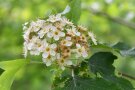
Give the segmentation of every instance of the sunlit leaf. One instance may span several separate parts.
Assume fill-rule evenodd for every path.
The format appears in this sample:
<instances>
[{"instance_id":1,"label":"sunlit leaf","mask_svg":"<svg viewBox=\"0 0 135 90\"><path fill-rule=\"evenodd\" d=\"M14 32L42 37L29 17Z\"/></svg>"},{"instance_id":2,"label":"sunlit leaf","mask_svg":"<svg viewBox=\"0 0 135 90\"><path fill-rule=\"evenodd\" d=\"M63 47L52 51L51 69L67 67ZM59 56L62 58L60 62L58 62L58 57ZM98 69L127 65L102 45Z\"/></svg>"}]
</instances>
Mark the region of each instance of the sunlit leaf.
<instances>
[{"instance_id":1,"label":"sunlit leaf","mask_svg":"<svg viewBox=\"0 0 135 90\"><path fill-rule=\"evenodd\" d=\"M23 59L18 59L16 60L6 61L0 62L0 68L1 68L5 70L0 77L0 90L10 90L10 88L13 82L16 72L21 68L29 62Z\"/></svg>"}]
</instances>

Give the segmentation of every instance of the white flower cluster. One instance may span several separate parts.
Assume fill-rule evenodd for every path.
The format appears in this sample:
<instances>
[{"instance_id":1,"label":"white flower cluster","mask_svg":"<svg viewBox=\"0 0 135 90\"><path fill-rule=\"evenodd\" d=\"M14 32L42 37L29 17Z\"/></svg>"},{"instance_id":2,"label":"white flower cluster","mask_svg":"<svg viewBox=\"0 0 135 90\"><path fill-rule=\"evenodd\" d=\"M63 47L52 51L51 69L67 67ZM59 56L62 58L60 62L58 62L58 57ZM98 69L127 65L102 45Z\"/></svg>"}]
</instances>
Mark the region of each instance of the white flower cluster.
<instances>
[{"instance_id":1,"label":"white flower cluster","mask_svg":"<svg viewBox=\"0 0 135 90\"><path fill-rule=\"evenodd\" d=\"M38 55L42 54L43 62L47 65L45 66L50 66L51 64L56 63L63 69L65 69L65 66L75 65L74 64L72 61L71 56L75 54L76 58L84 58L88 57L89 47L90 46L88 42L86 41L90 40L96 45L97 43L95 37L93 33L87 31L87 29L81 26L76 26L65 17L60 14L55 15L49 16L50 17L46 20L41 20L33 21L29 23L25 23L23 27L24 31L24 35L23 36L25 41L24 44L24 56L26 57L28 52L30 52L31 55Z\"/></svg>"}]
</instances>

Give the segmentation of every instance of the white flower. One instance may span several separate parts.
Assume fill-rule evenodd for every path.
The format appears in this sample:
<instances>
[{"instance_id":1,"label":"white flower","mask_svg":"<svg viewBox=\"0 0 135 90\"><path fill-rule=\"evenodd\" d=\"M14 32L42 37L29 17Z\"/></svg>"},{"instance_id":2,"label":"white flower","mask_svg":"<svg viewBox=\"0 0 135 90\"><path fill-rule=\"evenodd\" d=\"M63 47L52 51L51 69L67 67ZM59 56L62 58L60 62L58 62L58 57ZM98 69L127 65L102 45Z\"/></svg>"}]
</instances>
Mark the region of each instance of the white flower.
<instances>
[{"instance_id":1,"label":"white flower","mask_svg":"<svg viewBox=\"0 0 135 90\"><path fill-rule=\"evenodd\" d=\"M24 33L23 37L26 42L30 41L29 40L30 30L26 30Z\"/></svg>"},{"instance_id":2,"label":"white flower","mask_svg":"<svg viewBox=\"0 0 135 90\"><path fill-rule=\"evenodd\" d=\"M72 44L71 37L66 37L66 39L62 41L61 42L62 45L67 46L71 46Z\"/></svg>"},{"instance_id":3,"label":"white flower","mask_svg":"<svg viewBox=\"0 0 135 90\"><path fill-rule=\"evenodd\" d=\"M36 22L32 21L30 25L32 27L32 31L36 32L40 30L41 27L36 24Z\"/></svg>"},{"instance_id":4,"label":"white flower","mask_svg":"<svg viewBox=\"0 0 135 90\"><path fill-rule=\"evenodd\" d=\"M54 31L47 33L47 36L50 38L54 37L52 38L57 41L61 38L59 37L64 37L65 35L65 33L59 30L54 30Z\"/></svg>"},{"instance_id":5,"label":"white flower","mask_svg":"<svg viewBox=\"0 0 135 90\"><path fill-rule=\"evenodd\" d=\"M25 42L24 41L23 53L23 54L26 59L28 51L27 47L27 43Z\"/></svg>"},{"instance_id":6,"label":"white flower","mask_svg":"<svg viewBox=\"0 0 135 90\"><path fill-rule=\"evenodd\" d=\"M73 28L67 29L67 33L70 35L74 36L77 35L75 36L80 36L81 34L75 27L71 27Z\"/></svg>"},{"instance_id":7,"label":"white flower","mask_svg":"<svg viewBox=\"0 0 135 90\"><path fill-rule=\"evenodd\" d=\"M50 66L52 63L56 58L53 56L50 55L46 58L41 59L43 60L43 62L47 65L45 66Z\"/></svg>"},{"instance_id":8,"label":"white flower","mask_svg":"<svg viewBox=\"0 0 135 90\"><path fill-rule=\"evenodd\" d=\"M81 31L87 31L87 28L86 28L81 25L80 24L77 28Z\"/></svg>"},{"instance_id":9,"label":"white flower","mask_svg":"<svg viewBox=\"0 0 135 90\"><path fill-rule=\"evenodd\" d=\"M36 32L37 32L41 29L45 22L44 20L39 20L35 22L33 20L30 25L31 26L33 31Z\"/></svg>"},{"instance_id":10,"label":"white flower","mask_svg":"<svg viewBox=\"0 0 135 90\"><path fill-rule=\"evenodd\" d=\"M44 49L43 52L42 56L44 57L42 58L48 58L49 55L54 56L56 55L56 51L54 50L58 47L57 46L56 44L51 44L50 46L47 42L46 44L43 49Z\"/></svg>"},{"instance_id":11,"label":"white flower","mask_svg":"<svg viewBox=\"0 0 135 90\"><path fill-rule=\"evenodd\" d=\"M58 60L57 60L59 65L63 71L64 69L65 71L65 66L69 66L72 65L72 61L67 59L61 58Z\"/></svg>"},{"instance_id":12,"label":"white flower","mask_svg":"<svg viewBox=\"0 0 135 90\"><path fill-rule=\"evenodd\" d=\"M43 38L45 34L47 34L52 28L53 30L53 26L50 24L44 24L44 27L43 25L41 29L38 33L38 36L41 38Z\"/></svg>"},{"instance_id":13,"label":"white flower","mask_svg":"<svg viewBox=\"0 0 135 90\"><path fill-rule=\"evenodd\" d=\"M61 14L56 14L58 15L52 15L48 17L50 18L46 20L49 21L53 23L57 21L61 21Z\"/></svg>"},{"instance_id":14,"label":"white flower","mask_svg":"<svg viewBox=\"0 0 135 90\"><path fill-rule=\"evenodd\" d=\"M88 32L88 34L95 45L97 45L97 41L94 34L92 32Z\"/></svg>"},{"instance_id":15,"label":"white flower","mask_svg":"<svg viewBox=\"0 0 135 90\"><path fill-rule=\"evenodd\" d=\"M85 48L84 47L84 46L79 45L81 44L76 44L77 50L76 48L77 56L81 57L79 56L83 56L85 59L88 55L88 54Z\"/></svg>"},{"instance_id":16,"label":"white flower","mask_svg":"<svg viewBox=\"0 0 135 90\"><path fill-rule=\"evenodd\" d=\"M27 30L28 29L27 24L28 26L28 22L27 22L23 24L23 30Z\"/></svg>"},{"instance_id":17,"label":"white flower","mask_svg":"<svg viewBox=\"0 0 135 90\"><path fill-rule=\"evenodd\" d=\"M61 22L66 25L67 23L69 26L73 26L73 23L68 20L70 19L68 19L64 17L63 17Z\"/></svg>"},{"instance_id":18,"label":"white flower","mask_svg":"<svg viewBox=\"0 0 135 90\"><path fill-rule=\"evenodd\" d=\"M27 45L27 49L31 51L29 52L33 55L39 55L41 51L42 43L42 42L38 37L34 36L33 36L29 43Z\"/></svg>"},{"instance_id":19,"label":"white flower","mask_svg":"<svg viewBox=\"0 0 135 90\"><path fill-rule=\"evenodd\" d=\"M57 22L54 24L56 28L62 31L64 30L64 26L67 25L61 22Z\"/></svg>"},{"instance_id":20,"label":"white flower","mask_svg":"<svg viewBox=\"0 0 135 90\"><path fill-rule=\"evenodd\" d=\"M77 36L80 36L81 34L77 29L73 27L72 29L74 34Z\"/></svg>"}]
</instances>

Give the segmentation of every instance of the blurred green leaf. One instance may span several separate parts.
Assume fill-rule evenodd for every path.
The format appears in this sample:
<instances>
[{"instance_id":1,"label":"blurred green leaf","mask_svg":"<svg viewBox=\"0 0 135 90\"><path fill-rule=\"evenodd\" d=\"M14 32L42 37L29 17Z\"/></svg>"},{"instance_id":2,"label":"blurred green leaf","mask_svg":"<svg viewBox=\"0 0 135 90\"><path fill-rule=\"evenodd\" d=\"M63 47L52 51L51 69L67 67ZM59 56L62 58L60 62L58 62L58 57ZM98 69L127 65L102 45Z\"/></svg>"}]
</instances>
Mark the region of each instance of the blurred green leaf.
<instances>
[{"instance_id":1,"label":"blurred green leaf","mask_svg":"<svg viewBox=\"0 0 135 90\"><path fill-rule=\"evenodd\" d=\"M70 4L69 3L70 8L70 12L68 13L67 14L67 18L71 20L74 24L77 24L78 20L79 21L81 13L81 0L72 0Z\"/></svg>"},{"instance_id":2,"label":"blurred green leaf","mask_svg":"<svg viewBox=\"0 0 135 90\"><path fill-rule=\"evenodd\" d=\"M23 59L16 59L18 60L6 61L0 62L0 68L1 68L5 70L0 77L0 90L10 90L10 88L13 82L16 72L21 68L29 62Z\"/></svg>"},{"instance_id":3,"label":"blurred green leaf","mask_svg":"<svg viewBox=\"0 0 135 90\"><path fill-rule=\"evenodd\" d=\"M116 43L114 46L113 44L113 48L121 50L127 50L131 48L130 46L125 43L121 42Z\"/></svg>"},{"instance_id":4,"label":"blurred green leaf","mask_svg":"<svg viewBox=\"0 0 135 90\"><path fill-rule=\"evenodd\" d=\"M111 47L112 46L101 44L97 44L99 45L95 45L91 46L92 51L95 52L110 52L114 53L115 52L119 53L119 50L116 49Z\"/></svg>"},{"instance_id":5,"label":"blurred green leaf","mask_svg":"<svg viewBox=\"0 0 135 90\"><path fill-rule=\"evenodd\" d=\"M125 56L135 57L135 47L134 49L126 50L122 50L121 53L124 57Z\"/></svg>"},{"instance_id":6,"label":"blurred green leaf","mask_svg":"<svg viewBox=\"0 0 135 90\"><path fill-rule=\"evenodd\" d=\"M119 50L121 55L124 56L126 56L135 57L135 48L132 49L130 46L125 43L121 42L119 42L113 46L112 47Z\"/></svg>"}]
</instances>

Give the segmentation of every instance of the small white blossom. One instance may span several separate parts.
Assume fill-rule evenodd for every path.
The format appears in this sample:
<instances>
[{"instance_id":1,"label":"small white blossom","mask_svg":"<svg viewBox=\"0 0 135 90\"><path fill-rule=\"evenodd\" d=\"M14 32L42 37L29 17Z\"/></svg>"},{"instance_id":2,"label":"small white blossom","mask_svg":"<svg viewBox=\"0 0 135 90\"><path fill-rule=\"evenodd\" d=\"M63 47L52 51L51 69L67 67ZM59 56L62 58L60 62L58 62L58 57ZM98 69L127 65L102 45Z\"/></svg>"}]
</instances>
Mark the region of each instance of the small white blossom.
<instances>
[{"instance_id":1,"label":"small white blossom","mask_svg":"<svg viewBox=\"0 0 135 90\"><path fill-rule=\"evenodd\" d=\"M88 32L88 34L95 45L97 45L97 41L93 33L92 32Z\"/></svg>"},{"instance_id":2,"label":"small white blossom","mask_svg":"<svg viewBox=\"0 0 135 90\"><path fill-rule=\"evenodd\" d=\"M67 46L71 46L72 44L71 37L66 37L66 39L61 42L63 44L61 45Z\"/></svg>"},{"instance_id":3,"label":"small white blossom","mask_svg":"<svg viewBox=\"0 0 135 90\"><path fill-rule=\"evenodd\" d=\"M49 19L46 20L49 21L53 23L57 21L61 21L61 14L57 14L56 16L54 15L49 16Z\"/></svg>"},{"instance_id":4,"label":"small white blossom","mask_svg":"<svg viewBox=\"0 0 135 90\"><path fill-rule=\"evenodd\" d=\"M84 46L79 45L81 44L76 44L77 49L76 50L78 56L83 56L85 59L88 55L88 54L85 48L84 47Z\"/></svg>"},{"instance_id":5,"label":"small white blossom","mask_svg":"<svg viewBox=\"0 0 135 90\"><path fill-rule=\"evenodd\" d=\"M58 63L62 70L65 70L65 66L69 66L72 65L72 61L67 59L62 58L58 60Z\"/></svg>"},{"instance_id":6,"label":"small white blossom","mask_svg":"<svg viewBox=\"0 0 135 90\"><path fill-rule=\"evenodd\" d=\"M54 30L56 31L49 32L47 36L50 38L54 37L52 38L57 41L60 39L60 38L65 36L65 33L59 30Z\"/></svg>"},{"instance_id":7,"label":"small white blossom","mask_svg":"<svg viewBox=\"0 0 135 90\"><path fill-rule=\"evenodd\" d=\"M57 45L55 44L53 44L49 45L48 43L44 46L43 55L42 53L43 58L48 58L49 55L54 56L56 55L55 47L56 49Z\"/></svg>"},{"instance_id":8,"label":"small white blossom","mask_svg":"<svg viewBox=\"0 0 135 90\"><path fill-rule=\"evenodd\" d=\"M53 56L49 55L47 58L43 58L43 62L47 65L45 66L50 66L52 63L56 58Z\"/></svg>"}]
</instances>

